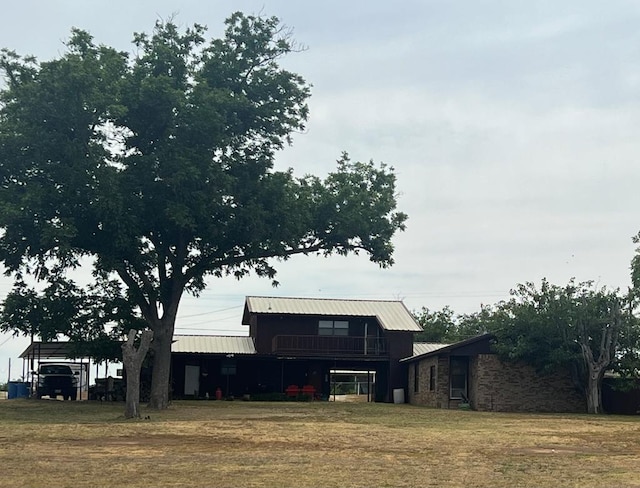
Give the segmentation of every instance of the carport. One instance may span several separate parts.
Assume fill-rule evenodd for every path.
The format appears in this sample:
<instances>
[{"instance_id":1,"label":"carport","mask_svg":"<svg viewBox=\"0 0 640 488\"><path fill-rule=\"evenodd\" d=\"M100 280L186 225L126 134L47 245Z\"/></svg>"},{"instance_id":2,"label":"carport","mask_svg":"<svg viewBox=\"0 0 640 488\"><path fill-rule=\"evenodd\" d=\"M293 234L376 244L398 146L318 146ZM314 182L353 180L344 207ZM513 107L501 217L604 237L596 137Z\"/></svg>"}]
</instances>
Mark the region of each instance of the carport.
<instances>
[{"instance_id":1,"label":"carport","mask_svg":"<svg viewBox=\"0 0 640 488\"><path fill-rule=\"evenodd\" d=\"M44 342L38 341L32 341L28 347L19 356L23 361L23 378L25 378L28 385L29 394L33 394L37 374L34 373L38 370L41 363L50 362L63 362L69 365L74 372L78 372L79 376L78 387L79 391L78 400L88 400L89 370L92 358L88 355L78 355L77 347L67 341Z\"/></svg>"}]
</instances>

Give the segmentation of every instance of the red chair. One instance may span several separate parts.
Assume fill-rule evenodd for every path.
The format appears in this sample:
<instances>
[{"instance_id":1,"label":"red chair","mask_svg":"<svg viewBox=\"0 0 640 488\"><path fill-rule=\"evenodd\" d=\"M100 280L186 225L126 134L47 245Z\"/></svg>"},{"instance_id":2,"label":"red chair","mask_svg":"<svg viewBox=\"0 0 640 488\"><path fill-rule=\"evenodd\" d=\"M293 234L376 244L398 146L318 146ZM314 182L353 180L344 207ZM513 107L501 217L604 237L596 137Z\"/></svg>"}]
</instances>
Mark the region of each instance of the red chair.
<instances>
[{"instance_id":1,"label":"red chair","mask_svg":"<svg viewBox=\"0 0 640 488\"><path fill-rule=\"evenodd\" d=\"M290 385L286 388L285 392L287 397L292 398L297 398L300 393L300 388L296 385Z\"/></svg>"},{"instance_id":2,"label":"red chair","mask_svg":"<svg viewBox=\"0 0 640 488\"><path fill-rule=\"evenodd\" d=\"M312 385L304 385L301 391L302 395L308 395L312 401L315 397L316 390L314 386Z\"/></svg>"}]
</instances>

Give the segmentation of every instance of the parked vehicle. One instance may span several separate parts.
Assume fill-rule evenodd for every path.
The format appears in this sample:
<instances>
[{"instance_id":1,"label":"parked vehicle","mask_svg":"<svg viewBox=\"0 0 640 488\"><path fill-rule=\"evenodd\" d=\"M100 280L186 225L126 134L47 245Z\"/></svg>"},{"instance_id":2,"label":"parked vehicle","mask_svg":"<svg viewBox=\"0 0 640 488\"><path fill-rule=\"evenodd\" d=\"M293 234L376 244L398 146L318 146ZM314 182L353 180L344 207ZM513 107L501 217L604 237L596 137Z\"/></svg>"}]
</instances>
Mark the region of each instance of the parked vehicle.
<instances>
[{"instance_id":1,"label":"parked vehicle","mask_svg":"<svg viewBox=\"0 0 640 488\"><path fill-rule=\"evenodd\" d=\"M38 373L38 379L36 389L36 395L38 399L48 395L51 398L55 398L60 395L66 400L77 400L77 390L78 380L76 376L78 372L74 373L68 364L60 363L48 363L40 365Z\"/></svg>"}]
</instances>

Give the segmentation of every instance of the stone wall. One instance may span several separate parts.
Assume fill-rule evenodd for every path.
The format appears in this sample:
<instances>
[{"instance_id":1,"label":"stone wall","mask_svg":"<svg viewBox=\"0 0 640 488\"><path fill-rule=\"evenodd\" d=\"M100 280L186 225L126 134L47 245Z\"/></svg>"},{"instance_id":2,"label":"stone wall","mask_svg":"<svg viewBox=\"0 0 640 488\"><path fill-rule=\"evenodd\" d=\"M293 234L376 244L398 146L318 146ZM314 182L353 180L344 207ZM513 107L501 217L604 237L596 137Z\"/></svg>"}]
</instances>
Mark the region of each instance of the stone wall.
<instances>
[{"instance_id":1,"label":"stone wall","mask_svg":"<svg viewBox=\"0 0 640 488\"><path fill-rule=\"evenodd\" d=\"M468 391L470 404L473 409L481 411L548 412L586 412L586 403L582 396L574 387L568 372L549 375L538 375L532 367L524 364L502 363L495 354L480 354L469 357ZM408 363L408 403L436 408L456 408L461 401L449 399L449 357L430 356L420 361ZM430 367L435 365L435 389L430 391ZM416 366L419 368L418 388L415 392L414 375Z\"/></svg>"},{"instance_id":2,"label":"stone wall","mask_svg":"<svg viewBox=\"0 0 640 488\"><path fill-rule=\"evenodd\" d=\"M549 375L538 375L532 367L523 364L502 363L495 354L481 354L470 358L469 394L472 408L482 411L560 412L586 412L586 402L572 384L569 372Z\"/></svg>"},{"instance_id":3,"label":"stone wall","mask_svg":"<svg viewBox=\"0 0 640 488\"><path fill-rule=\"evenodd\" d=\"M448 358L440 358L433 356L424 360L410 363L408 371L409 382L408 383L408 399L409 403L417 405L423 405L436 408L448 408L449 392L449 378ZM430 390L430 378L431 366L435 366L435 390ZM415 368L419 367L418 378L418 391L415 391Z\"/></svg>"}]
</instances>

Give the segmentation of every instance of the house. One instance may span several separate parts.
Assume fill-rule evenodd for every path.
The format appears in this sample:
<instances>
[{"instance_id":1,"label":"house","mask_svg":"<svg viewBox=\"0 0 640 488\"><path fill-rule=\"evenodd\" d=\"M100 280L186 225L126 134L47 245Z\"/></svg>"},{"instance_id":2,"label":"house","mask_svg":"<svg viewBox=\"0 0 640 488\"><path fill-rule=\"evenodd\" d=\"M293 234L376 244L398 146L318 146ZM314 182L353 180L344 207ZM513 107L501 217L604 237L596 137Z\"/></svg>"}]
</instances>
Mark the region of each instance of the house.
<instances>
[{"instance_id":1,"label":"house","mask_svg":"<svg viewBox=\"0 0 640 488\"><path fill-rule=\"evenodd\" d=\"M408 380L408 401L412 404L443 408L457 408L462 404L467 404L475 410L484 411L576 412L584 412L586 408L585 401L573 385L569 371L562 371L549 375L540 375L529 365L502 362L491 350L492 335L486 334L452 344L413 345L416 354L400 361L407 366Z\"/></svg>"},{"instance_id":2,"label":"house","mask_svg":"<svg viewBox=\"0 0 640 488\"><path fill-rule=\"evenodd\" d=\"M242 323L248 326L248 337L192 336L175 335L172 350L172 381L174 397L212 397L219 390L224 396L265 395L284 392L289 385L310 386L321 397L329 397L332 371L353 371L370 376L376 401L391 401L393 389L406 388L406 371L400 360L413 354L413 334L422 330L402 301L355 300L266 297L246 297Z\"/></svg>"}]
</instances>

